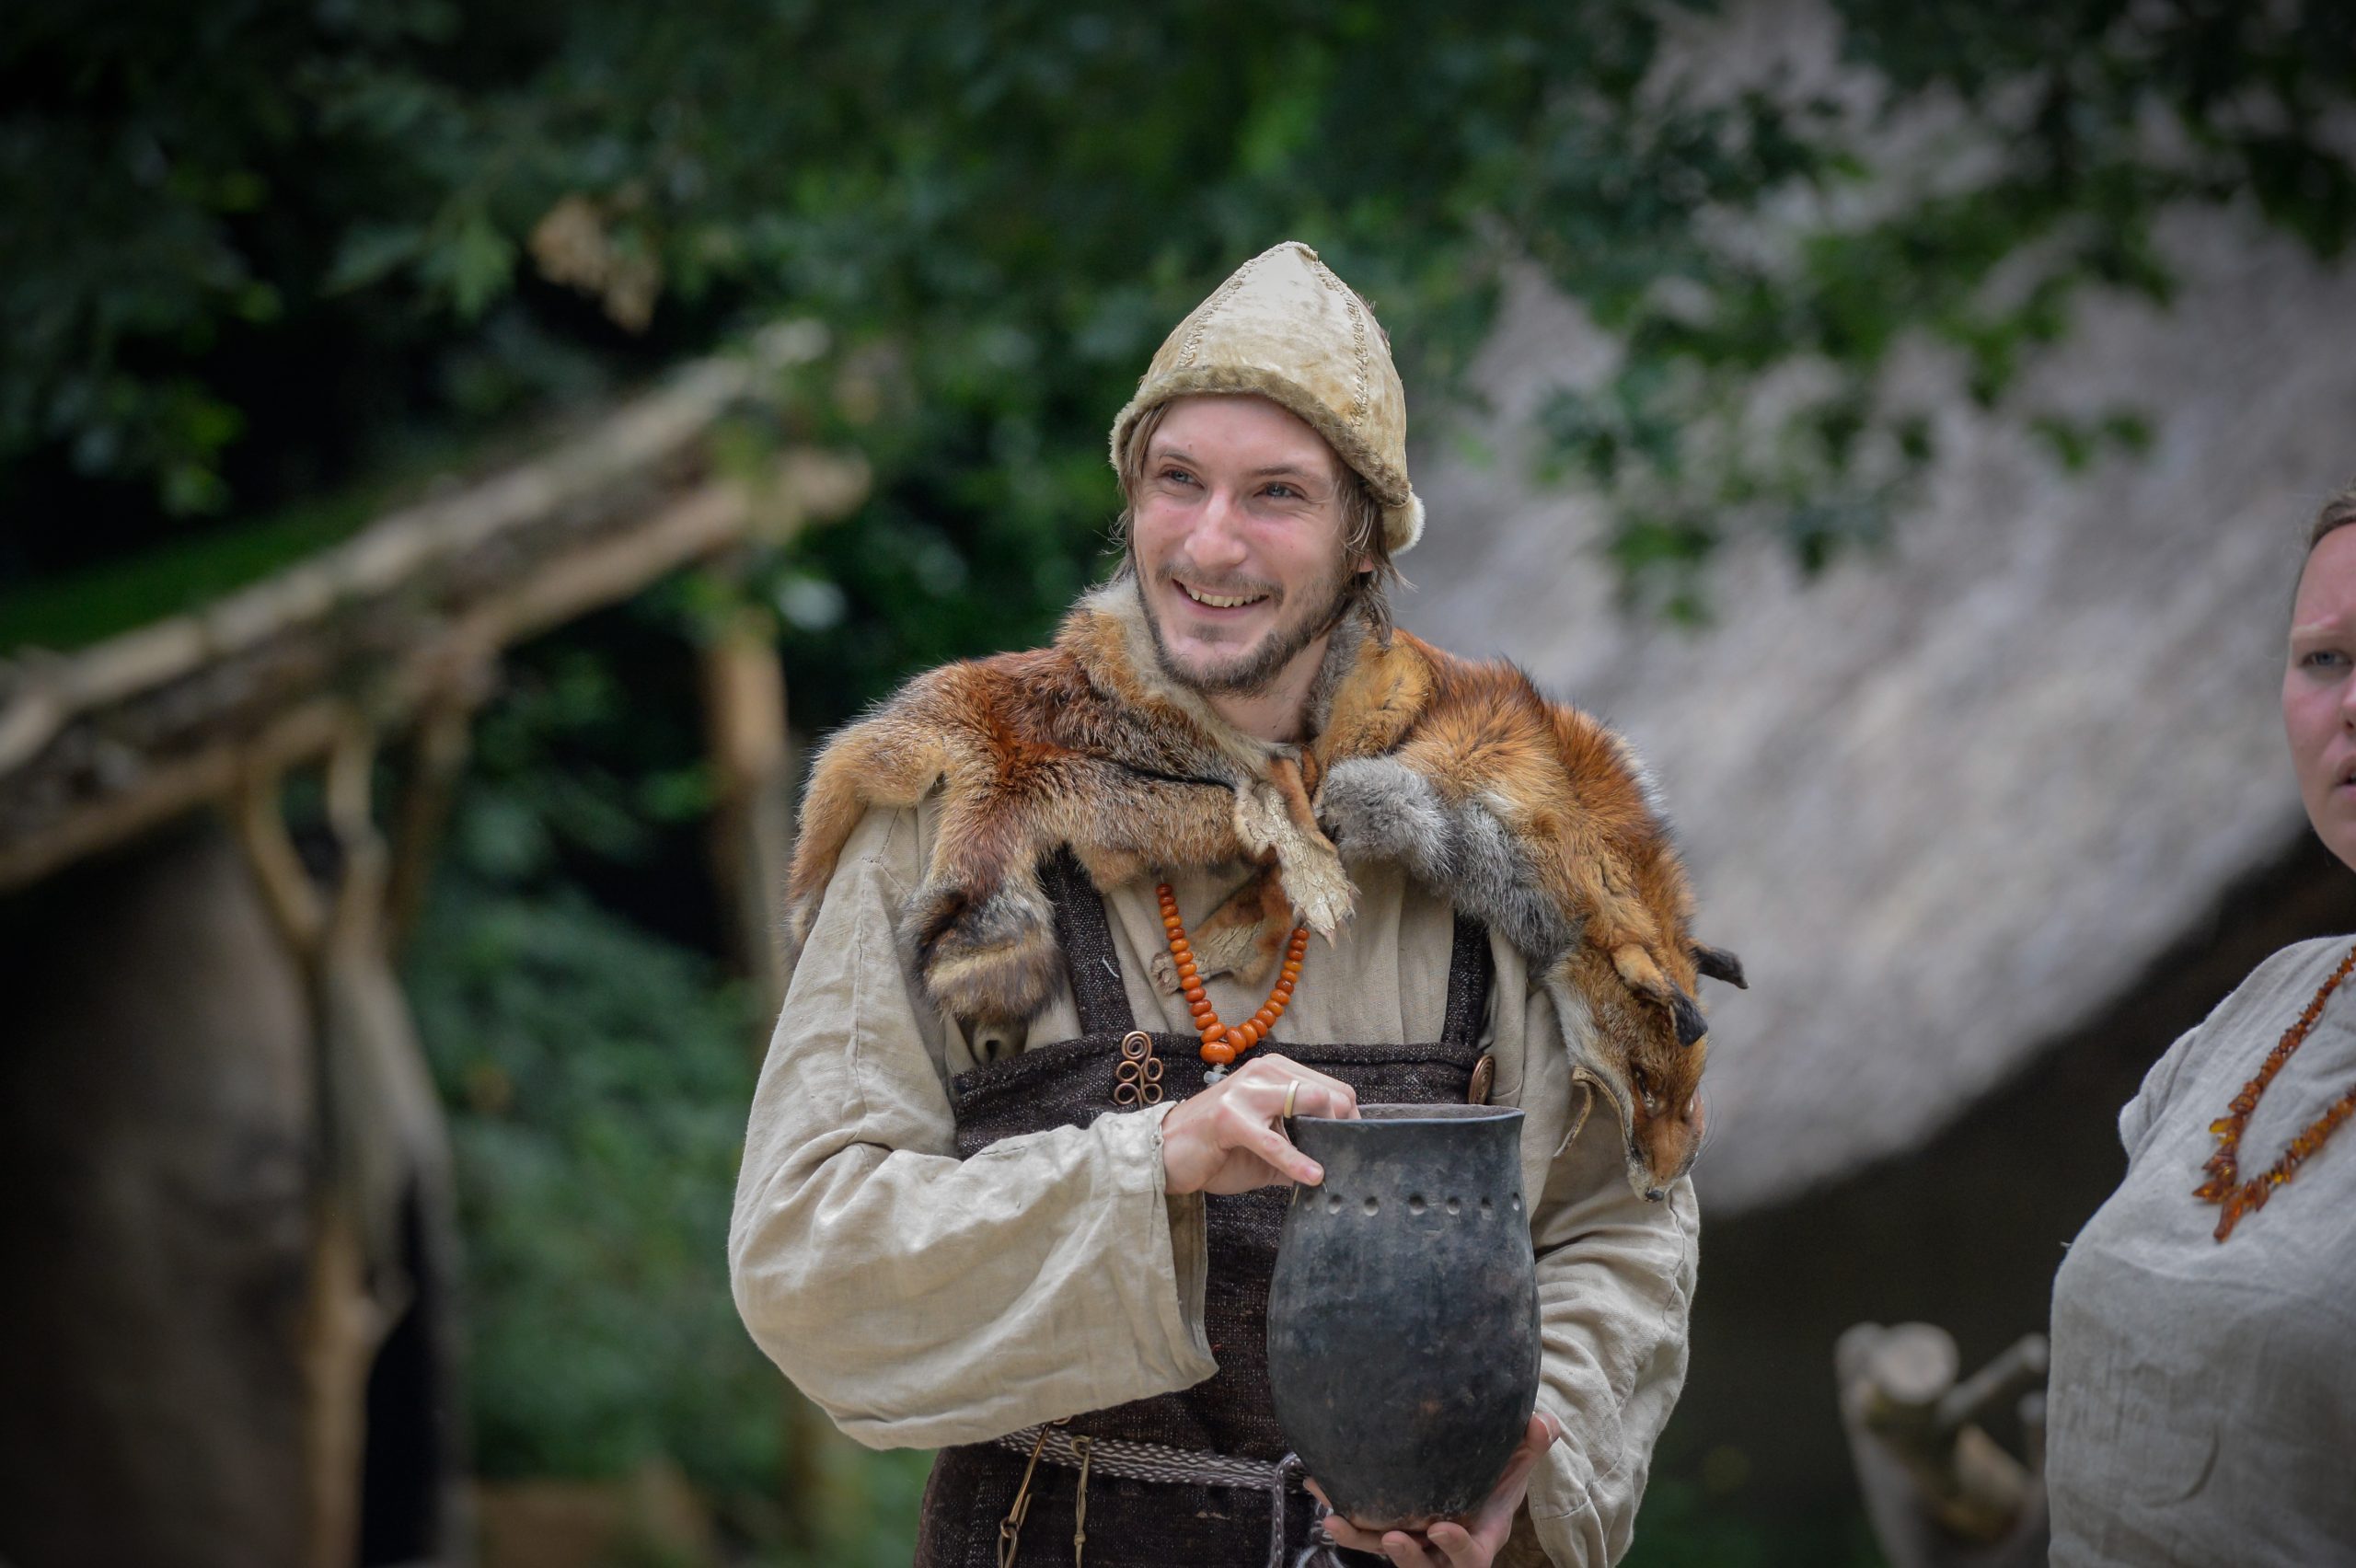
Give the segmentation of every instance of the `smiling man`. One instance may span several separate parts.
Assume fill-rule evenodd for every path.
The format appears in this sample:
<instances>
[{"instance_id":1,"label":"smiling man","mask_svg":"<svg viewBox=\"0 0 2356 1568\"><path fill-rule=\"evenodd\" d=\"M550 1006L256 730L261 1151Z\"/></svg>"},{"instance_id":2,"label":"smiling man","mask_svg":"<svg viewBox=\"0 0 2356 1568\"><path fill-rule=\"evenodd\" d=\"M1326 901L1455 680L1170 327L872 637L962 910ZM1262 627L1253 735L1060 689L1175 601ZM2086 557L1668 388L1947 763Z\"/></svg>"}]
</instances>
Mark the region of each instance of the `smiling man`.
<instances>
[{"instance_id":1,"label":"smiling man","mask_svg":"<svg viewBox=\"0 0 2356 1568\"><path fill-rule=\"evenodd\" d=\"M1273 401L1258 396L1197 394L1154 407L1132 428L1122 478L1130 496L1128 570L1138 582L1157 661L1164 674L1201 694L1236 726L1267 740L1296 740L1306 715L1309 691L1333 629L1352 599L1375 597L1377 560L1390 571L1380 512L1358 478L1313 429Z\"/></svg>"},{"instance_id":2,"label":"smiling man","mask_svg":"<svg viewBox=\"0 0 2356 1568\"><path fill-rule=\"evenodd\" d=\"M845 1431L871 1446L941 1447L924 1502L917 1561L941 1568L1034 1562L1186 1565L1316 1561L1337 1541L1402 1564L1609 1563L1626 1551L1656 1437L1681 1385L1698 1220L1687 1170L1700 1134L1698 971L1734 977L1732 958L1690 942L1684 884L1633 758L1591 720L1547 706L1510 670L1465 664L1391 628L1387 593L1425 518L1406 478L1404 395L1371 310L1305 247L1288 243L1250 260L1172 331L1112 431L1126 550L1120 573L1076 605L1053 648L935 670L828 744L807 790L789 902L791 983L754 1106L731 1243L737 1300L755 1338ZM1274 1424L1264 1354L1268 1278L1288 1186L1322 1174L1283 1134L1288 1115L1353 1116L1360 1100L1518 1105L1543 1338L1538 1411L1487 1503L1464 1518L1379 1532L1327 1517ZM1403 1355L1483 1350L1403 1344Z\"/></svg>"}]
</instances>

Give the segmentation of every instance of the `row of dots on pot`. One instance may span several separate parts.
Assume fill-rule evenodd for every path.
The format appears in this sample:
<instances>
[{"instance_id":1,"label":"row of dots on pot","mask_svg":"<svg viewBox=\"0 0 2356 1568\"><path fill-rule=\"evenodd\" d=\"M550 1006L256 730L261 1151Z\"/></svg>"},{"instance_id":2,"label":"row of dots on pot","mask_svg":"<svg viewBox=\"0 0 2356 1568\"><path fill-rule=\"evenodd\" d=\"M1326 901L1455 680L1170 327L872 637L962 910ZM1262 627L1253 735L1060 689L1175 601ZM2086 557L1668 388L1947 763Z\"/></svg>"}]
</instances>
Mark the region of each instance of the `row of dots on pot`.
<instances>
[{"instance_id":1,"label":"row of dots on pot","mask_svg":"<svg viewBox=\"0 0 2356 1568\"><path fill-rule=\"evenodd\" d=\"M1410 1215L1422 1216L1432 1206L1421 1193L1412 1193L1404 1202ZM1323 1204L1328 1212L1338 1213L1350 1204L1340 1193L1326 1192ZM1380 1209L1380 1200L1376 1195L1369 1194L1354 1205L1368 1216L1378 1215ZM1441 1201L1440 1206L1450 1216L1460 1215L1466 1205L1463 1200L1452 1195ZM1494 1213L1494 1200L1487 1194L1477 1199L1477 1208L1484 1214ZM1505 1203L1508 1212L1519 1213L1521 1205L1519 1194L1509 1193Z\"/></svg>"}]
</instances>

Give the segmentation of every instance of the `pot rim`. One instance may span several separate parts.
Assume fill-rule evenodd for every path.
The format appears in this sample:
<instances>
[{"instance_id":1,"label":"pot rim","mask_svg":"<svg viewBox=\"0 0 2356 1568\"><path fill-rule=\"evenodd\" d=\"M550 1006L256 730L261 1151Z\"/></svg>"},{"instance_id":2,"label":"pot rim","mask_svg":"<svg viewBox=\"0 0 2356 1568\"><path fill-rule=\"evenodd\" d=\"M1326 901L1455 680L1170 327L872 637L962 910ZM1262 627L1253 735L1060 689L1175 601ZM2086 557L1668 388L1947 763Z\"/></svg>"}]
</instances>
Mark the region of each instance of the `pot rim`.
<instances>
[{"instance_id":1,"label":"pot rim","mask_svg":"<svg viewBox=\"0 0 2356 1568\"><path fill-rule=\"evenodd\" d=\"M1299 1113L1291 1120L1346 1125L1355 1121L1392 1125L1405 1124L1476 1124L1519 1120L1525 1114L1519 1107L1405 1102L1360 1104L1356 1117L1339 1118Z\"/></svg>"}]
</instances>

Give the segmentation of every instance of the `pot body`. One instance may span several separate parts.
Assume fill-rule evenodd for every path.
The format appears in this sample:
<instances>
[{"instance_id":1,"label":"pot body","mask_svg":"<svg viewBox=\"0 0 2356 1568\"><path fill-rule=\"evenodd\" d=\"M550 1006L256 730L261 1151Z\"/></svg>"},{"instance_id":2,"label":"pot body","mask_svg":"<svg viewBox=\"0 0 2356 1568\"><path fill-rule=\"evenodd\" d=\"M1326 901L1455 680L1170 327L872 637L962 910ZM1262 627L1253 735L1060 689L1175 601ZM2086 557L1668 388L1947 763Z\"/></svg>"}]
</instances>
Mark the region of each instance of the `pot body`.
<instances>
[{"instance_id":1,"label":"pot body","mask_svg":"<svg viewBox=\"0 0 2356 1568\"><path fill-rule=\"evenodd\" d=\"M1522 1435L1534 1407L1540 1356L1534 1262L1518 1160L1521 1111L1498 1107L1422 1105L1361 1105L1358 1120L1294 1119L1287 1131L1325 1170L1322 1186L1296 1186L1281 1231L1267 1313L1268 1366L1275 1413L1287 1439L1338 1512L1367 1527L1411 1528L1472 1510L1486 1498Z\"/></svg>"}]
</instances>

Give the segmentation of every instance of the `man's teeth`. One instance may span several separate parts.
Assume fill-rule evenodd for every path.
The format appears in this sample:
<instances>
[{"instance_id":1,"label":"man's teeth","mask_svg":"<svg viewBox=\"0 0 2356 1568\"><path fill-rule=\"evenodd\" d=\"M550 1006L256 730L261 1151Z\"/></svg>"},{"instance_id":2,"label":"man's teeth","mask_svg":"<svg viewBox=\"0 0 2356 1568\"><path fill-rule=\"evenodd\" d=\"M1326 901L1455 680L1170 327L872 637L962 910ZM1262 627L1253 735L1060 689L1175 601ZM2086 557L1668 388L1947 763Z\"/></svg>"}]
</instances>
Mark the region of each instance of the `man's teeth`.
<instances>
[{"instance_id":1,"label":"man's teeth","mask_svg":"<svg viewBox=\"0 0 2356 1568\"><path fill-rule=\"evenodd\" d=\"M1181 582L1181 589L1194 601L1210 607L1237 607L1257 602L1266 595L1230 596L1201 593Z\"/></svg>"}]
</instances>

